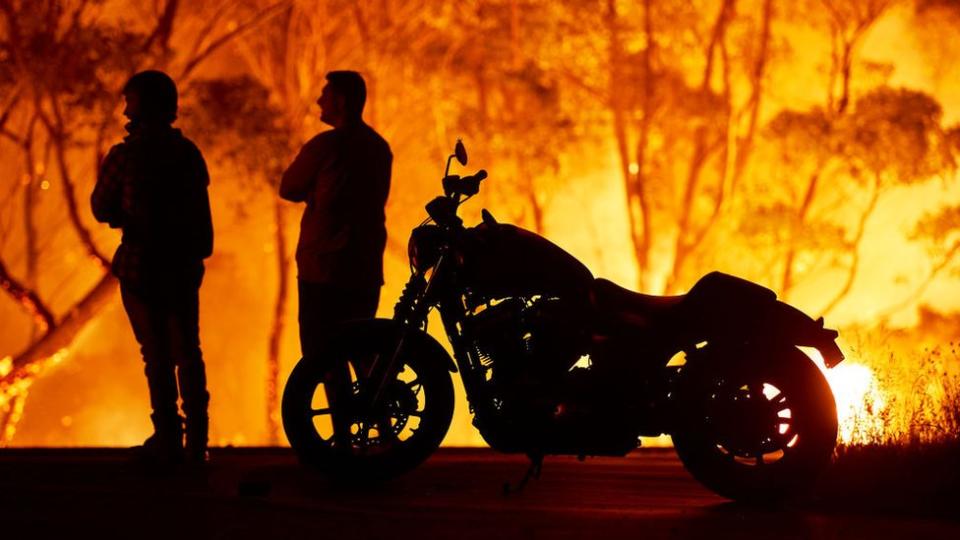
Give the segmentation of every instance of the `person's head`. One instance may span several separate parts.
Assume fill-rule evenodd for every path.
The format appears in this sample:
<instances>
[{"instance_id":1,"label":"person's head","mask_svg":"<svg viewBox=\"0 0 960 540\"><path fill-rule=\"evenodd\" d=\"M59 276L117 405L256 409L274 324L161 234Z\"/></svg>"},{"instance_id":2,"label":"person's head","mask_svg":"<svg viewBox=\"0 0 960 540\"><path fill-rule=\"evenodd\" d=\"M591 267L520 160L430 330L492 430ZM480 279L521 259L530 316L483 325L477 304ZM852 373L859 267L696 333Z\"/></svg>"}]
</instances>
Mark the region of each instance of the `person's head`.
<instances>
[{"instance_id":1,"label":"person's head","mask_svg":"<svg viewBox=\"0 0 960 540\"><path fill-rule=\"evenodd\" d=\"M177 89L173 80L166 74L160 71L152 70L146 70L135 74L128 80L123 89L126 104L124 115L132 121L141 121L151 123L161 123L170 124L176 119L178 103Z\"/></svg>"},{"instance_id":2,"label":"person's head","mask_svg":"<svg viewBox=\"0 0 960 540\"><path fill-rule=\"evenodd\" d=\"M346 123L356 122L361 119L366 97L366 85L361 75L354 71L332 71L326 74L326 83L317 102L321 109L321 120L331 126L338 127Z\"/></svg>"}]
</instances>

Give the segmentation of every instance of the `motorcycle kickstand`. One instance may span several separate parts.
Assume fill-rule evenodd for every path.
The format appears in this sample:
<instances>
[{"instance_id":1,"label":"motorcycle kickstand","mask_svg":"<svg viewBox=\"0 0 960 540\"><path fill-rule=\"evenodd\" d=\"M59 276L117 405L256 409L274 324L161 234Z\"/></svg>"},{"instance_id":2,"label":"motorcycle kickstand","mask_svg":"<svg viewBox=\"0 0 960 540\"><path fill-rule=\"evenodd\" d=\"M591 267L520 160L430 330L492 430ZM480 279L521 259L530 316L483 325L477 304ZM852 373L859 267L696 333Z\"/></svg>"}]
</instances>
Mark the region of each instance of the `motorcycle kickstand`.
<instances>
[{"instance_id":1,"label":"motorcycle kickstand","mask_svg":"<svg viewBox=\"0 0 960 540\"><path fill-rule=\"evenodd\" d=\"M528 455L531 463L523 477L516 486L511 486L510 482L505 482L503 488L503 493L505 497L511 494L519 494L525 487L531 478L539 480L541 473L544 456L540 454L533 455Z\"/></svg>"}]
</instances>

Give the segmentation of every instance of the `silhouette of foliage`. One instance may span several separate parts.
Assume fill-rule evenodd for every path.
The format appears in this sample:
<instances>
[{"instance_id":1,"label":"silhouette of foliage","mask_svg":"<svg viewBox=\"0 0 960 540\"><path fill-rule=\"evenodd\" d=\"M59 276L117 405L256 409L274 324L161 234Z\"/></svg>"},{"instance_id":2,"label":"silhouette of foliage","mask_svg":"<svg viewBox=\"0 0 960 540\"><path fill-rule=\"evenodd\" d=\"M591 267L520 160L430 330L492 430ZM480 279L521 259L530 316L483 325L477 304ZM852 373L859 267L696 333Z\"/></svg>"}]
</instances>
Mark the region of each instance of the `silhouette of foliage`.
<instances>
[{"instance_id":1,"label":"silhouette of foliage","mask_svg":"<svg viewBox=\"0 0 960 540\"><path fill-rule=\"evenodd\" d=\"M861 170L877 176L881 185L908 184L924 180L953 168L955 163L941 123L942 111L940 104L928 94L912 90L881 87L858 99L851 116L845 117L838 134L841 151L853 178L859 178Z\"/></svg>"},{"instance_id":2,"label":"silhouette of foliage","mask_svg":"<svg viewBox=\"0 0 960 540\"><path fill-rule=\"evenodd\" d=\"M290 134L278 123L283 113L270 102L269 90L252 77L244 75L237 77L194 81L190 86L190 99L184 108L184 126L202 147L209 148L214 158L232 163L246 173L238 178L239 182L261 181L266 180L271 186L279 182L279 173L286 164L286 158L290 151Z\"/></svg>"}]
</instances>

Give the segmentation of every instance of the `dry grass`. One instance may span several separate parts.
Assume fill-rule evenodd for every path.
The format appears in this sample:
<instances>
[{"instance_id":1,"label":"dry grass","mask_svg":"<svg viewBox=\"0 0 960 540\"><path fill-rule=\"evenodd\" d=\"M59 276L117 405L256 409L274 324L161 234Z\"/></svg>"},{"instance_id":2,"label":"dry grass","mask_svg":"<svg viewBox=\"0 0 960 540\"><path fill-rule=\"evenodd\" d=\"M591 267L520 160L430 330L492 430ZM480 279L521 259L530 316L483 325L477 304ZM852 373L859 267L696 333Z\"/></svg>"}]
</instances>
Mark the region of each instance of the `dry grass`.
<instances>
[{"instance_id":1,"label":"dry grass","mask_svg":"<svg viewBox=\"0 0 960 540\"><path fill-rule=\"evenodd\" d=\"M889 331L882 328L866 332L848 332L849 362L864 365L874 374L870 389L863 397L862 403L844 422L845 434L842 441L848 445L910 446L948 442L957 438L960 433L960 348L956 342L934 343L928 338L903 331ZM835 388L835 392L842 392L843 388Z\"/></svg>"},{"instance_id":2,"label":"dry grass","mask_svg":"<svg viewBox=\"0 0 960 540\"><path fill-rule=\"evenodd\" d=\"M865 396L863 406L847 422L850 435L838 448L832 466L822 477L814 498L815 505L827 509L858 509L866 511L901 511L958 518L957 508L960 503L960 345L949 340L958 338L957 324L940 325L938 333L922 326L908 330L875 329L868 331L847 332L851 360L869 367L874 375L874 389ZM950 320L956 324L958 317L953 316Z\"/></svg>"}]
</instances>

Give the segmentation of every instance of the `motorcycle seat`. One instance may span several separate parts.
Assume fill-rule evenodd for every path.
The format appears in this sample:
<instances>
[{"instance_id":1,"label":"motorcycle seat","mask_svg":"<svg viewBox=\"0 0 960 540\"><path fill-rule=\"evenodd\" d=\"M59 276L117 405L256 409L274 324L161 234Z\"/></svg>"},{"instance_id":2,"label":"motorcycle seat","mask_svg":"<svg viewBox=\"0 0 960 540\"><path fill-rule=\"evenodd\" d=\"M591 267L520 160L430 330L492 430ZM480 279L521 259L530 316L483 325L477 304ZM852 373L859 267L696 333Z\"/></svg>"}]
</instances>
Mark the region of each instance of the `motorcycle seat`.
<instances>
[{"instance_id":1,"label":"motorcycle seat","mask_svg":"<svg viewBox=\"0 0 960 540\"><path fill-rule=\"evenodd\" d=\"M676 308L684 301L686 295L670 296L660 296L643 294L632 291L603 278L598 278L593 281L590 296L591 302L596 312L606 319L628 324L646 326L651 319L662 317Z\"/></svg>"}]
</instances>

